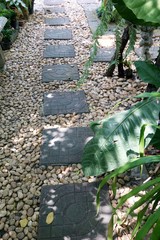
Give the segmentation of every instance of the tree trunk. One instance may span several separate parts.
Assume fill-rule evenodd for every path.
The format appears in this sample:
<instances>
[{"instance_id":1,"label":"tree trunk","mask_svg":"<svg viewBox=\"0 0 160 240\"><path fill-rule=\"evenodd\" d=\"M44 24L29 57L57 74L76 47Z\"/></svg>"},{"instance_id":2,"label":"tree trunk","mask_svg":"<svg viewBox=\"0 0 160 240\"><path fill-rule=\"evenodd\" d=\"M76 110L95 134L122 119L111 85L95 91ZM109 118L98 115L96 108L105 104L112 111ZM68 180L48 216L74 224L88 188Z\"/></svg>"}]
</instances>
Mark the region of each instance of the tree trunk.
<instances>
[{"instance_id":1,"label":"tree trunk","mask_svg":"<svg viewBox=\"0 0 160 240\"><path fill-rule=\"evenodd\" d=\"M121 46L119 51L118 53L116 49L114 55L112 58L111 62L115 60L116 60L117 55L118 57L118 63L119 61L118 68L118 76L120 77L124 77L123 61L123 52L126 46L129 39L129 26L127 26L124 30L122 37L122 39ZM112 76L116 65L115 64L111 64L108 69L106 73L105 72L105 76L111 77Z\"/></svg>"}]
</instances>

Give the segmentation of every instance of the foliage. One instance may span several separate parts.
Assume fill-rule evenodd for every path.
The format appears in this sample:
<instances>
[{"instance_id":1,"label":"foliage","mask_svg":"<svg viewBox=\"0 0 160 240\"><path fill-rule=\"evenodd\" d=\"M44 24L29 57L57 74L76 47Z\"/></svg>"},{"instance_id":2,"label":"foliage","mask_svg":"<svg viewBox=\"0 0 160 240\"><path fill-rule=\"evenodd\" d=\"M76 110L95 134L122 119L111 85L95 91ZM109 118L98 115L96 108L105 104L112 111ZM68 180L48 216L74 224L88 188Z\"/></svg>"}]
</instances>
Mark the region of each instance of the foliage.
<instances>
[{"instance_id":1,"label":"foliage","mask_svg":"<svg viewBox=\"0 0 160 240\"><path fill-rule=\"evenodd\" d=\"M134 106L129 110L116 114L109 118L104 120L91 123L91 127L94 132L94 136L86 145L84 149L82 160L82 164L83 170L85 175L90 176L88 175L95 176L100 175L107 172L115 169L123 165L127 162L134 158L139 156L139 136L140 130L143 124L148 123L157 124L157 122L160 110L160 106L155 99L151 98L152 99L145 100L139 103ZM155 128L151 126L147 128L145 136L145 146L147 146L151 140L155 132Z\"/></svg>"},{"instance_id":2,"label":"foliage","mask_svg":"<svg viewBox=\"0 0 160 240\"><path fill-rule=\"evenodd\" d=\"M115 216L118 217L117 210L122 207L125 202L130 198L134 196L138 196L140 198L132 206L128 208L124 221L126 220L129 215L134 216L136 220L134 228L132 232L132 239L139 240L143 240L149 232L151 240L156 240L160 238L160 234L159 230L160 224L160 209L159 205L160 199L160 177L156 175L156 178L148 181L130 191L129 193L122 196L117 205L113 210L113 213L110 221L108 235L108 240L113 240L113 230L114 222ZM103 187L110 179L114 179L120 174L124 173L129 170L135 167L140 166L147 164L153 163L160 162L160 155L152 156L144 156L145 142L145 132L149 125L151 125L157 130L152 140L149 144L151 145L155 144L156 147L160 149L160 137L159 139L160 127L156 124L154 125L150 124L142 124L139 135L139 145L140 157L133 159L122 166L116 169L112 172L105 176L99 186L97 194L97 207L99 208L100 201L99 198L100 191ZM160 87L160 83L159 78L160 70L152 64L148 62L137 61L135 64L138 72L142 79L143 80L152 84L154 84L158 87ZM138 97L143 98L156 99L159 106L160 92L153 92L151 93L143 93L137 96ZM113 186L113 191L115 195L116 187L117 186ZM119 219L120 225L123 221ZM151 107L150 114L153 110ZM138 213L136 215L135 211L137 212L138 209ZM150 212L147 211L150 209ZM160 116L160 109L159 114Z\"/></svg>"},{"instance_id":3,"label":"foliage","mask_svg":"<svg viewBox=\"0 0 160 240\"><path fill-rule=\"evenodd\" d=\"M159 0L147 0L149 1L143 0L136 0L132 1L128 0L112 0L114 4L114 5L121 16L125 19L133 23L134 24L140 25L155 26L159 26L160 20L160 4Z\"/></svg>"},{"instance_id":4,"label":"foliage","mask_svg":"<svg viewBox=\"0 0 160 240\"><path fill-rule=\"evenodd\" d=\"M155 240L160 239L153 236L159 237L159 232L157 235L157 228L159 227L160 215L160 207L157 205L160 200L160 177L156 177L156 178L145 183L135 188L128 193L122 196L117 205L116 208L113 208L113 213L110 222L108 234L108 239L111 240L113 239L113 232L114 218L117 214L116 210L123 206L124 203L130 198L137 195L141 196L138 201L135 202L132 206L128 208L124 221L126 220L129 215L135 216L135 210L140 209L138 213L137 218L136 224L132 233L132 239L139 240L143 240L150 230L153 229L150 239ZM100 184L98 189L97 196L97 206L99 210L100 202L100 191L109 180L116 177L121 174L136 167L141 166L145 164L160 162L160 155L155 156L148 156L137 159L132 160L132 161L127 163L123 166L115 170L106 176L104 178ZM149 217L147 217L147 210L150 204L151 208L151 212ZM141 193L147 190L147 193L143 194Z\"/></svg>"},{"instance_id":5,"label":"foliage","mask_svg":"<svg viewBox=\"0 0 160 240\"><path fill-rule=\"evenodd\" d=\"M3 37L3 41L6 42L10 42L11 41L11 37L14 30L10 28L11 29L3 29L2 31Z\"/></svg>"}]
</instances>

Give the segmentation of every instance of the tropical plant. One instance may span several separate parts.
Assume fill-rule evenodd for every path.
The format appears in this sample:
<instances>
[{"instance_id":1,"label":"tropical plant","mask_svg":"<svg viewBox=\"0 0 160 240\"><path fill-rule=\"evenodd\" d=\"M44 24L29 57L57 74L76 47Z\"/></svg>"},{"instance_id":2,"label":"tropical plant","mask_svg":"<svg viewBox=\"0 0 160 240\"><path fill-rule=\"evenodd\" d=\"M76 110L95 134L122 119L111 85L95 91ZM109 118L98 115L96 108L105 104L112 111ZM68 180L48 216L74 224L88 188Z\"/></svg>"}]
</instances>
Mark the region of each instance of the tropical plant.
<instances>
[{"instance_id":1,"label":"tropical plant","mask_svg":"<svg viewBox=\"0 0 160 240\"><path fill-rule=\"evenodd\" d=\"M18 18L20 18L22 16L26 18L27 20L28 16L28 4L30 4L30 0L22 1L24 0L3 0L7 8L10 9L14 10L16 13Z\"/></svg>"},{"instance_id":2,"label":"tropical plant","mask_svg":"<svg viewBox=\"0 0 160 240\"><path fill-rule=\"evenodd\" d=\"M160 109L160 92L153 92L151 93L143 93L137 96L139 98L144 98L146 99L137 104L128 111L115 115L107 120L91 124L95 132L95 137L86 145L82 161L82 165L85 175L97 175L114 170L110 173L106 174L99 186L97 194L97 207L100 203L99 198L100 191L105 184L111 179L115 179L120 174L139 166L160 162L160 155L152 156L145 156L145 148L150 145L154 146L160 150L160 129L159 125ZM160 209L159 205L160 199L160 177L158 176L154 179L152 179L135 188L121 198L115 208L113 208L113 214L110 221L108 233L108 240L113 240L113 234L114 220L117 215L117 210L131 197L139 194L139 200L136 202L129 208L123 221L126 220L129 215L135 216L135 225L132 234L132 239L143 240L148 233L151 233L150 239L155 240L159 239L159 233L160 217L159 219ZM149 62L137 61L135 64L139 75L143 81L155 85L158 89L160 86L160 82L159 78L160 74L160 68ZM114 183L113 188L114 195L117 188ZM136 216L135 212L136 209L141 209ZM148 208L150 208L150 216L147 215Z\"/></svg>"}]
</instances>

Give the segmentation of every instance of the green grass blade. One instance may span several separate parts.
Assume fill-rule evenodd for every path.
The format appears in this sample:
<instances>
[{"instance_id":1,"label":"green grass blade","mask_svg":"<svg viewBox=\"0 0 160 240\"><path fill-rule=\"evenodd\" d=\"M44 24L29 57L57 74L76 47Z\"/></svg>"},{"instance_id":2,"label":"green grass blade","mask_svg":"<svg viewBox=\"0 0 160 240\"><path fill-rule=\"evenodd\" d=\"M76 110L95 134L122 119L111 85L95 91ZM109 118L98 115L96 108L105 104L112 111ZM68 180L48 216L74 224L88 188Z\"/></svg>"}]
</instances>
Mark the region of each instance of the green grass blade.
<instances>
[{"instance_id":1,"label":"green grass blade","mask_svg":"<svg viewBox=\"0 0 160 240\"><path fill-rule=\"evenodd\" d=\"M130 160L132 161L125 164L125 165L115 170L106 176L104 178L99 185L97 192L96 203L97 201L97 211L99 210L100 204L100 190L105 186L109 179L110 179L116 176L138 166L149 163L160 162L160 155L155 155L157 156L148 156L136 159Z\"/></svg>"},{"instance_id":2,"label":"green grass blade","mask_svg":"<svg viewBox=\"0 0 160 240\"><path fill-rule=\"evenodd\" d=\"M156 185L154 184L160 183L160 177L158 178L156 178L147 182L140 186L139 186L132 190L127 194L123 196L122 196L117 205L116 209L117 209L123 205L126 201L128 199L133 196L137 195L140 191L143 191L150 187Z\"/></svg>"},{"instance_id":3,"label":"green grass blade","mask_svg":"<svg viewBox=\"0 0 160 240\"><path fill-rule=\"evenodd\" d=\"M145 143L145 139L144 134L147 124L146 124L142 125L142 126L140 130L140 133L139 146L140 157L143 157L144 155Z\"/></svg>"},{"instance_id":4,"label":"green grass blade","mask_svg":"<svg viewBox=\"0 0 160 240\"><path fill-rule=\"evenodd\" d=\"M159 218L153 230L152 234L150 238L150 240L155 240L160 239L160 218Z\"/></svg>"},{"instance_id":5,"label":"green grass blade","mask_svg":"<svg viewBox=\"0 0 160 240\"><path fill-rule=\"evenodd\" d=\"M160 98L160 93L159 92L155 92L147 93L148 92L140 94L134 97L139 98L144 98L155 97Z\"/></svg>"},{"instance_id":6,"label":"green grass blade","mask_svg":"<svg viewBox=\"0 0 160 240\"><path fill-rule=\"evenodd\" d=\"M148 207L149 203L138 213L137 220L135 228L134 228L131 236L132 238L133 240L133 238L135 235L135 233L136 235L139 228L142 223L142 220Z\"/></svg>"},{"instance_id":7,"label":"green grass blade","mask_svg":"<svg viewBox=\"0 0 160 240\"><path fill-rule=\"evenodd\" d=\"M113 240L113 224L114 214L112 214L112 216L108 224L108 235L107 240Z\"/></svg>"},{"instance_id":8,"label":"green grass blade","mask_svg":"<svg viewBox=\"0 0 160 240\"><path fill-rule=\"evenodd\" d=\"M160 212L160 208L155 211L157 212L155 212L151 215L149 216L146 222L143 226L139 231L135 238L135 240L144 240L144 238L150 230L155 223L159 220ZM156 239L158 240L158 238Z\"/></svg>"},{"instance_id":9,"label":"green grass blade","mask_svg":"<svg viewBox=\"0 0 160 240\"><path fill-rule=\"evenodd\" d=\"M152 200L151 199L158 190L160 190L160 185L156 185L158 186L155 186L152 190L148 192L136 202L135 203L131 208L130 207L127 213L127 216L133 212L133 211L141 206L148 201Z\"/></svg>"}]
</instances>

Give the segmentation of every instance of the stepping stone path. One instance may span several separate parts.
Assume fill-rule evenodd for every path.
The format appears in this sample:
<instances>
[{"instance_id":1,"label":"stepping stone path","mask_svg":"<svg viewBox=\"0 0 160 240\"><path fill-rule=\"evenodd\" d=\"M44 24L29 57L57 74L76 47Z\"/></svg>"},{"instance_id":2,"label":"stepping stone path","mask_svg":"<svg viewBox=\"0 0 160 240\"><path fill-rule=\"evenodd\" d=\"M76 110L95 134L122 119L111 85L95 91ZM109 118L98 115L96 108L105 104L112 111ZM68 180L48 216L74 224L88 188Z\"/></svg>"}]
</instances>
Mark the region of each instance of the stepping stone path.
<instances>
[{"instance_id":1,"label":"stepping stone path","mask_svg":"<svg viewBox=\"0 0 160 240\"><path fill-rule=\"evenodd\" d=\"M54 13L58 14L59 13L65 13L65 8L63 7L44 7L44 9L45 13L49 14L50 12L50 14Z\"/></svg>"},{"instance_id":2,"label":"stepping stone path","mask_svg":"<svg viewBox=\"0 0 160 240\"><path fill-rule=\"evenodd\" d=\"M41 149L41 157L40 164L47 165L66 165L76 163L80 163L83 150L85 144L90 140L93 135L93 133L90 128L86 127L81 127L77 128L52 128L43 130L43 141Z\"/></svg>"},{"instance_id":3,"label":"stepping stone path","mask_svg":"<svg viewBox=\"0 0 160 240\"><path fill-rule=\"evenodd\" d=\"M96 55L94 59L94 62L110 62L114 54L115 50L114 48L107 48L109 49L105 48L99 48Z\"/></svg>"},{"instance_id":4,"label":"stepping stone path","mask_svg":"<svg viewBox=\"0 0 160 240\"><path fill-rule=\"evenodd\" d=\"M63 17L59 18L49 18L45 19L45 24L51 26L60 26L69 24L69 18L67 17L61 18Z\"/></svg>"},{"instance_id":5,"label":"stepping stone path","mask_svg":"<svg viewBox=\"0 0 160 240\"><path fill-rule=\"evenodd\" d=\"M44 101L43 112L45 116L52 115L62 114L77 113L85 113L89 112L89 110L88 105L86 101L86 97L84 91L80 91L72 92L74 91L71 91L67 92L61 92L45 93L44 96Z\"/></svg>"},{"instance_id":6,"label":"stepping stone path","mask_svg":"<svg viewBox=\"0 0 160 240\"><path fill-rule=\"evenodd\" d=\"M75 53L74 46L72 45L50 45L49 47L48 45L44 51L44 57L47 58L66 58L64 57L68 58L66 57L70 58L75 57Z\"/></svg>"},{"instance_id":7,"label":"stepping stone path","mask_svg":"<svg viewBox=\"0 0 160 240\"><path fill-rule=\"evenodd\" d=\"M58 240L62 239L67 240L83 240L102 240L106 239L108 225L111 215L111 208L110 208L106 192L108 189L104 188L101 192L101 207L98 215L97 216L96 203L96 194L99 183L78 183L76 184L66 184L42 187L40 202L40 213L38 231L38 240ZM44 129L42 133L42 139L40 164L49 166L52 165L65 165L81 163L81 158L85 144L92 138L93 133L89 127L73 127L71 128L54 128ZM85 113L89 112L89 107L86 100L85 92L81 90L82 91L67 91L61 92L57 91L46 93L44 93L43 110L44 116L61 114L76 113ZM43 67L42 78L42 82L49 83L55 81L64 81L79 80L79 74L77 64L56 64L54 65L47 65ZM72 34L71 30L65 29L54 29L54 26L69 25L69 18L49 18L45 20L45 24L51 26L53 29L46 29L44 36L45 40L53 39L58 40L67 40L72 38ZM55 44L47 46L44 52L44 58L71 58L75 57L74 45L61 45ZM46 14L47 13L58 12L64 11L64 7L56 8L55 5L58 6L64 2L64 0L44 0ZM49 213L53 213L55 219L49 224L46 223L46 219ZM89 7L93 0L78 0ZM103 57L102 61L106 60L107 54ZM100 61L100 57L98 56L94 59ZM98 23L92 17L93 23Z\"/></svg>"},{"instance_id":8,"label":"stepping stone path","mask_svg":"<svg viewBox=\"0 0 160 240\"><path fill-rule=\"evenodd\" d=\"M50 39L59 40L67 40L72 39L72 32L70 30L66 29L59 29L53 30L47 29L44 34L44 39L47 40L52 40Z\"/></svg>"},{"instance_id":9,"label":"stepping stone path","mask_svg":"<svg viewBox=\"0 0 160 240\"><path fill-rule=\"evenodd\" d=\"M101 192L100 201L101 199L101 204L98 216L97 214L96 205L96 195L98 183L85 183L81 184L68 184L52 186L44 186L42 189L40 203L40 212L39 231L38 240L59 240L63 239L68 240L72 239L73 240L105 240L107 235L107 225L108 225L111 213L111 209L106 194L107 188L104 188ZM54 213L54 220L50 225L46 224L46 219L47 215L52 212Z\"/></svg>"},{"instance_id":10,"label":"stepping stone path","mask_svg":"<svg viewBox=\"0 0 160 240\"><path fill-rule=\"evenodd\" d=\"M50 82L55 80L60 81L66 81L77 80L79 79L79 75L78 68L76 64L71 65L67 64L62 64L62 65L44 66L42 76L42 82Z\"/></svg>"}]
</instances>

